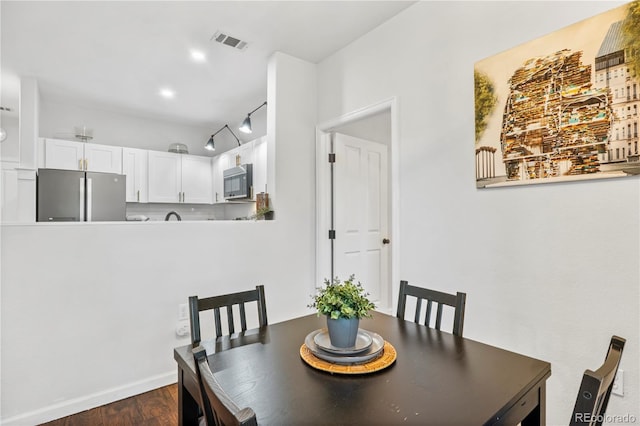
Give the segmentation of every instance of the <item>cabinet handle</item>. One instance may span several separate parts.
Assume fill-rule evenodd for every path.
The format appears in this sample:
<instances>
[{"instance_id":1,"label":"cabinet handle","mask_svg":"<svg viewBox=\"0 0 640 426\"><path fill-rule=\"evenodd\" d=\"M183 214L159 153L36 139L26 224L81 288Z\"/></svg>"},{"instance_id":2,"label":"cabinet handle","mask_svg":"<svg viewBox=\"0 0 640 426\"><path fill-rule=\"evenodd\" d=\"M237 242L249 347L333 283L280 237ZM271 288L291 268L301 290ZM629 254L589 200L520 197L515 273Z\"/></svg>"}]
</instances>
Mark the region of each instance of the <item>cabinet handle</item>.
<instances>
[{"instance_id":1,"label":"cabinet handle","mask_svg":"<svg viewBox=\"0 0 640 426\"><path fill-rule=\"evenodd\" d=\"M182 192L182 201L184 204L185 200L185 192Z\"/></svg>"},{"instance_id":2,"label":"cabinet handle","mask_svg":"<svg viewBox=\"0 0 640 426\"><path fill-rule=\"evenodd\" d=\"M137 193L137 202L141 201L140 200L140 190L138 190Z\"/></svg>"},{"instance_id":3,"label":"cabinet handle","mask_svg":"<svg viewBox=\"0 0 640 426\"><path fill-rule=\"evenodd\" d=\"M83 170L83 159L79 159L78 162L78 168L79 170Z\"/></svg>"},{"instance_id":4,"label":"cabinet handle","mask_svg":"<svg viewBox=\"0 0 640 426\"><path fill-rule=\"evenodd\" d=\"M86 158L84 161L85 166L84 166L85 168L84 169L85 171L88 170L88 161Z\"/></svg>"}]
</instances>

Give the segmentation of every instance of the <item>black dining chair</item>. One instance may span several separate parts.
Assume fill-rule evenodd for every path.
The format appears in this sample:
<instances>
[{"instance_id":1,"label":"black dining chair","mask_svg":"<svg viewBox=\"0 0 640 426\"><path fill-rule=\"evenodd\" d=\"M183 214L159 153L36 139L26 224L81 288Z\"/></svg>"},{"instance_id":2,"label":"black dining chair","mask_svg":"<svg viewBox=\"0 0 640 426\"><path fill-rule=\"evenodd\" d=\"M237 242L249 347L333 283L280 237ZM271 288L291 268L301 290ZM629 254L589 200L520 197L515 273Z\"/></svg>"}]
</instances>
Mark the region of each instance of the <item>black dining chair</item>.
<instances>
[{"instance_id":1,"label":"black dining chair","mask_svg":"<svg viewBox=\"0 0 640 426\"><path fill-rule=\"evenodd\" d=\"M255 412L250 408L239 408L222 388L211 371L208 360L205 348L200 346L193 349L194 358L196 365L196 371L202 404L202 408L207 426L248 426L257 425Z\"/></svg>"},{"instance_id":2,"label":"black dining chair","mask_svg":"<svg viewBox=\"0 0 640 426\"><path fill-rule=\"evenodd\" d=\"M199 299L197 295L189 297L190 322L192 346L195 347L199 345L201 341L200 312L204 311L213 310L213 315L215 326L216 341L223 336L223 332L221 316L220 312L221 308L226 308L226 335L233 335L236 331L236 326L234 318L234 311L233 307L237 305L241 329L237 332L243 332L247 331L246 309L245 304L254 302L257 304L258 318L258 326L262 327L268 324L264 289L264 285L259 285L253 290L245 291Z\"/></svg>"},{"instance_id":3,"label":"black dining chair","mask_svg":"<svg viewBox=\"0 0 640 426\"><path fill-rule=\"evenodd\" d=\"M427 301L423 324L430 327L431 322L432 305L436 303L435 329L440 330L443 310L443 306L449 306L454 308L453 328L452 333L458 336L462 336L463 332L465 307L466 301L466 293L458 292L454 295L430 289L409 285L407 281L401 281L399 292L397 312L397 317L405 320L405 315L407 296L411 296L416 298L416 305L414 318L414 322L421 323L422 314L422 302Z\"/></svg>"},{"instance_id":4,"label":"black dining chair","mask_svg":"<svg viewBox=\"0 0 640 426\"><path fill-rule=\"evenodd\" d=\"M583 376L570 422L570 426L580 426L585 425L594 426L598 426L602 425L607 406L626 340L625 339L614 335L611 339L608 351L603 364L596 371L586 370Z\"/></svg>"}]
</instances>

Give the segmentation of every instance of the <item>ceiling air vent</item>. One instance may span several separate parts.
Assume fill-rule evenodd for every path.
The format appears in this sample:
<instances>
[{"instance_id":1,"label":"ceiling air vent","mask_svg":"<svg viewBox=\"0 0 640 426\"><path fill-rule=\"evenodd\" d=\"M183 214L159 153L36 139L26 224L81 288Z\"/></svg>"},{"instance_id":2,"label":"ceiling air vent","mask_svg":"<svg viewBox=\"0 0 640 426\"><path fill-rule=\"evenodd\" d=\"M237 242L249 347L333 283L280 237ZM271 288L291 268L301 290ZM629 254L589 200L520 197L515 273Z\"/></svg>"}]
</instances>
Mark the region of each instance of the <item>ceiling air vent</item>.
<instances>
[{"instance_id":1,"label":"ceiling air vent","mask_svg":"<svg viewBox=\"0 0 640 426\"><path fill-rule=\"evenodd\" d=\"M248 46L247 42L241 40L224 33L217 31L211 38L212 41L215 41L231 47L235 48L239 50L243 50Z\"/></svg>"}]
</instances>

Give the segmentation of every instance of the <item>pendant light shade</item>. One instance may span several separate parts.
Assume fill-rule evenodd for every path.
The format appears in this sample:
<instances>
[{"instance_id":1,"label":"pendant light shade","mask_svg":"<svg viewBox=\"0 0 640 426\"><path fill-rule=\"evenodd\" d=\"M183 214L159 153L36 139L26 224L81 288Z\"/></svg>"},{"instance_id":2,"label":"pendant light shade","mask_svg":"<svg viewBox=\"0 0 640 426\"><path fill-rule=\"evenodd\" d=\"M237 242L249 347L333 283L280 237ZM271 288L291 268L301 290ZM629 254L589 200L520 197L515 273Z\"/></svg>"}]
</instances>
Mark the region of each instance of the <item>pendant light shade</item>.
<instances>
[{"instance_id":1,"label":"pendant light shade","mask_svg":"<svg viewBox=\"0 0 640 426\"><path fill-rule=\"evenodd\" d=\"M226 123L225 125L213 134L211 135L209 140L208 141L205 146L205 150L206 149L210 151L215 151L215 149L214 136L215 136L224 129L227 128L232 135L233 135L237 142L239 147L241 144L239 139L232 131Z\"/></svg>"},{"instance_id":2,"label":"pendant light shade","mask_svg":"<svg viewBox=\"0 0 640 426\"><path fill-rule=\"evenodd\" d=\"M212 135L205 146L205 149L212 151L215 151L215 147L213 135Z\"/></svg>"},{"instance_id":3,"label":"pendant light shade","mask_svg":"<svg viewBox=\"0 0 640 426\"><path fill-rule=\"evenodd\" d=\"M244 120L239 128L239 130L243 132L248 134L252 133L252 129L250 116L248 115Z\"/></svg>"},{"instance_id":4,"label":"pendant light shade","mask_svg":"<svg viewBox=\"0 0 640 426\"><path fill-rule=\"evenodd\" d=\"M267 105L266 101L249 113L242 123L238 130L242 131L244 133L248 133L248 134L252 133L251 118L250 119L251 114L252 114L262 107Z\"/></svg>"}]
</instances>

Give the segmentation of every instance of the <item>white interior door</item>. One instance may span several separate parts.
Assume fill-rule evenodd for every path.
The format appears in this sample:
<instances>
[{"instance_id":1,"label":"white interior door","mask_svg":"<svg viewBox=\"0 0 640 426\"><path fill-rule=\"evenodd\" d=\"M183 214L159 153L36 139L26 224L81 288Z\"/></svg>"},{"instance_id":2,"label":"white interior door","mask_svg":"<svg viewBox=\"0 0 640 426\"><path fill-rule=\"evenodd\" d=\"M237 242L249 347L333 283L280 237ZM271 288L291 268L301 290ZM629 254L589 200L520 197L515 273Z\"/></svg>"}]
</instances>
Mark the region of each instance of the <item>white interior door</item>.
<instances>
[{"instance_id":1,"label":"white interior door","mask_svg":"<svg viewBox=\"0 0 640 426\"><path fill-rule=\"evenodd\" d=\"M334 167L334 227L335 231L334 252L334 275L343 280L354 274L370 294L370 298L379 306L386 306L388 302L390 280L389 273L389 246L388 149L386 145L336 133L334 139L335 162Z\"/></svg>"}]
</instances>

